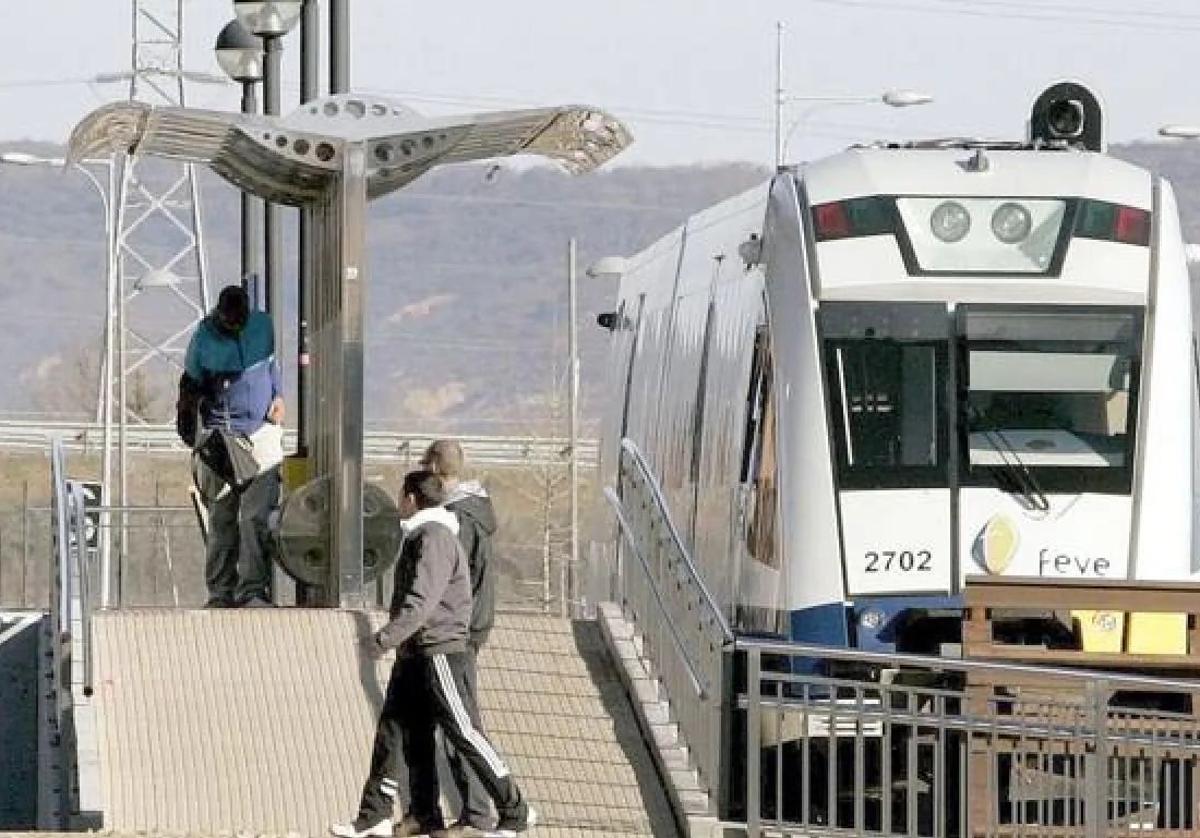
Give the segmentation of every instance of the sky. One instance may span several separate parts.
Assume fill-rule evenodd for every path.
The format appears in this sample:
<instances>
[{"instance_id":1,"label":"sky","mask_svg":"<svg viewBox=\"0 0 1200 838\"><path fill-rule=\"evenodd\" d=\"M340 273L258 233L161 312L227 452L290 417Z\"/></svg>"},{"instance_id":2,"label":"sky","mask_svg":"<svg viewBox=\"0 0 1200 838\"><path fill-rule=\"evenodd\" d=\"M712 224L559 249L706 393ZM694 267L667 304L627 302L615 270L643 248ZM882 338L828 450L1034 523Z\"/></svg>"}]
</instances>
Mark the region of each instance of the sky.
<instances>
[{"instance_id":1,"label":"sky","mask_svg":"<svg viewBox=\"0 0 1200 838\"><path fill-rule=\"evenodd\" d=\"M1110 140L1152 139L1159 125L1170 122L1200 123L1200 85L1193 84L1193 57L1200 42L1200 6L1193 0L664 0L603 0L587 3L540 0L411 2L407 0L351 0L353 89L391 95L426 113L437 114L576 102L602 106L627 121L637 140L621 162L659 165L745 160L766 165L772 163L776 21L785 26L784 83L788 96L868 98L898 87L928 93L934 103L896 110L876 102L822 106L796 101L786 107L790 160L812 159L858 141L961 135L1020 138L1030 103L1046 83L1073 77L1092 85L1106 102ZM132 0L39 0L35 3L6 3L0 45L0 142L32 140L64 141L75 121L104 101L128 97L128 85L88 83L98 74L129 70ZM185 62L189 70L219 74L211 44L232 13L229 0L185 0ZM188 85L190 105L236 110L240 91L231 84ZM298 34L285 40L285 111L297 105Z\"/></svg>"}]
</instances>

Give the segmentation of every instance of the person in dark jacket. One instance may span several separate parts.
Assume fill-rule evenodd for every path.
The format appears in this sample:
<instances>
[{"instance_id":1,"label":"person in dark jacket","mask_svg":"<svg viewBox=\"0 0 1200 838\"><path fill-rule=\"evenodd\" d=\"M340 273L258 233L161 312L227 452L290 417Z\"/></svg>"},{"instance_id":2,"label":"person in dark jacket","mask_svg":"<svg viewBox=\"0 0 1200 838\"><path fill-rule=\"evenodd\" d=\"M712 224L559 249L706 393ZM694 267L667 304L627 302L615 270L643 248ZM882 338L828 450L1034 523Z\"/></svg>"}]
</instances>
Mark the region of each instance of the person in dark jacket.
<instances>
[{"instance_id":1,"label":"person in dark jacket","mask_svg":"<svg viewBox=\"0 0 1200 838\"><path fill-rule=\"evenodd\" d=\"M472 611L469 566L458 536L458 524L453 514L441 507L446 495L441 478L429 470L418 470L405 475L401 505L406 536L395 571L395 588L387 623L366 642L374 655L395 649L397 655L378 722L370 770L354 823L333 825L330 832L339 838L367 838L426 834L443 838L490 835L513 836L528 829L535 819L502 757L484 734L473 695L466 687L468 629ZM435 762L435 727L439 727L471 766L500 813L497 828L487 831L463 825L442 828ZM394 804L399 792L397 753L402 753L408 776L408 812L400 824L393 823Z\"/></svg>"},{"instance_id":2,"label":"person in dark jacket","mask_svg":"<svg viewBox=\"0 0 1200 838\"><path fill-rule=\"evenodd\" d=\"M495 578L491 563L493 538L498 526L495 511L487 492L478 481L462 481L465 461L460 444L454 440L441 439L431 442L419 464L435 472L444 481L447 493L445 508L454 513L459 526L459 539L468 558L471 578L473 605L468 642L467 686L476 704L478 684L476 663L478 654L494 624ZM463 804L455 826L485 829L492 820L489 797L468 763L449 741L443 740L448 765Z\"/></svg>"},{"instance_id":3,"label":"person in dark jacket","mask_svg":"<svg viewBox=\"0 0 1200 838\"><path fill-rule=\"evenodd\" d=\"M230 285L221 290L216 307L197 327L190 340L179 385L176 425L180 438L192 449L202 444L208 434L219 428L246 437L260 470L250 483L237 491L193 453L195 482L208 507L209 530L206 545L206 582L209 607L270 606L270 537L268 519L279 500L284 406L280 368L275 356L273 324L269 314L251 309L247 293L240 286Z\"/></svg>"}]
</instances>

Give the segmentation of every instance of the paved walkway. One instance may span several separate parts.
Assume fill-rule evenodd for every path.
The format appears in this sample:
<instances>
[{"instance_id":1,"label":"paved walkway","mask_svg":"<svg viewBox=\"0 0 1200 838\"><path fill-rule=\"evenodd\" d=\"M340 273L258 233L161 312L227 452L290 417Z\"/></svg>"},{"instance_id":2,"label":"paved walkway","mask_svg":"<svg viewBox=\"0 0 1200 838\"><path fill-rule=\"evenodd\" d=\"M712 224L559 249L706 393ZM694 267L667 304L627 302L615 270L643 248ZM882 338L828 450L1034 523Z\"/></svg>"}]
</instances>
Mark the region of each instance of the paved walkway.
<instances>
[{"instance_id":1,"label":"paved walkway","mask_svg":"<svg viewBox=\"0 0 1200 838\"><path fill-rule=\"evenodd\" d=\"M96 653L95 706L105 830L206 835L225 833L322 835L328 823L353 812L367 765L374 722L390 660L378 665L359 655L355 640L369 632L373 621L360 614L327 610L181 611L163 609L101 613L95 620ZM481 660L481 703L484 721L545 823L530 836L673 836L677 834L661 785L596 626L540 616L503 615Z\"/></svg>"}]
</instances>

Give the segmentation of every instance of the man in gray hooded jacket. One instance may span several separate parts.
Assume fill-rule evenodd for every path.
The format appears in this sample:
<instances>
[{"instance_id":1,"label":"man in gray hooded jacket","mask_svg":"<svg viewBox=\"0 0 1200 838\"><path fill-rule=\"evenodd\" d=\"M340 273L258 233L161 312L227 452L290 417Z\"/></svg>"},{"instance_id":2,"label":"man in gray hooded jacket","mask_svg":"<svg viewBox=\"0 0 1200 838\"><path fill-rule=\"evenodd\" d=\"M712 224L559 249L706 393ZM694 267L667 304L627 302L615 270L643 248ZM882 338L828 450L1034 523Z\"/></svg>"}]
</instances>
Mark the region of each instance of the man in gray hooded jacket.
<instances>
[{"instance_id":1,"label":"man in gray hooded jacket","mask_svg":"<svg viewBox=\"0 0 1200 838\"><path fill-rule=\"evenodd\" d=\"M422 470L405 475L401 505L406 537L397 564L389 621L367 641L372 653L381 654L394 649L397 654L377 726L369 776L363 790L358 816L352 823L332 825L331 832L339 838L390 838L394 835L478 835L513 836L529 828L536 816L524 801L507 765L483 732L476 703L466 681L468 625L473 611L467 558L458 539L458 524L453 514L440 506L445 500L443 481L434 473ZM496 806L500 819L495 830L443 829L435 765L435 727L439 727L472 768ZM409 812L400 824L393 824L393 813L399 785L396 754L401 750L408 770Z\"/></svg>"},{"instance_id":2,"label":"man in gray hooded jacket","mask_svg":"<svg viewBox=\"0 0 1200 838\"><path fill-rule=\"evenodd\" d=\"M468 559L471 582L473 605L468 637L466 685L475 703L478 686L476 659L494 624L495 598L495 576L492 564L492 540L497 530L496 514L488 493L479 482L462 480L465 459L458 441L438 438L431 443L420 460L420 465L431 470L443 479L447 493L446 509L453 513L459 525L458 536ZM447 763L461 799L461 811L455 826L461 830L472 827L485 831L492 820L489 796L468 763L449 741L444 740Z\"/></svg>"}]
</instances>

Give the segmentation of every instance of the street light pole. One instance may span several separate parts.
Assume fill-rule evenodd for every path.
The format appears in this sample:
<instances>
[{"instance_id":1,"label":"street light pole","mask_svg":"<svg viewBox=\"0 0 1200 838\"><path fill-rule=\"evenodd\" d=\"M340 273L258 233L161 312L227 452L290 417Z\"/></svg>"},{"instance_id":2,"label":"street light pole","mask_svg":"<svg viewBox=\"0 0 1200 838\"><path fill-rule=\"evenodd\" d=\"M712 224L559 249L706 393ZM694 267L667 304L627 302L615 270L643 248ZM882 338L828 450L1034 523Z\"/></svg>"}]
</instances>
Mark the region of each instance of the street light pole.
<instances>
[{"instance_id":1,"label":"street light pole","mask_svg":"<svg viewBox=\"0 0 1200 838\"><path fill-rule=\"evenodd\" d=\"M282 354L283 349L281 277L282 273L282 232L280 207L273 202L264 201L265 244L264 259L265 289L264 308L272 318L274 329L274 343L277 356ZM263 109L266 116L279 116L281 112L281 72L282 46L279 36L269 35L263 37L265 52L263 83Z\"/></svg>"},{"instance_id":2,"label":"street light pole","mask_svg":"<svg viewBox=\"0 0 1200 838\"><path fill-rule=\"evenodd\" d=\"M560 616L566 618L569 614L569 594L572 588L579 557L579 484L578 464L579 362L577 338L577 319L576 240L571 238L568 245L567 264L568 286L568 343L569 365L568 409L569 419L569 473L570 495L569 513L570 517L570 546L569 561L565 563L560 578L560 591L561 597Z\"/></svg>"},{"instance_id":3,"label":"street light pole","mask_svg":"<svg viewBox=\"0 0 1200 838\"><path fill-rule=\"evenodd\" d=\"M263 77L263 43L235 18L222 29L218 36L215 47L217 61L228 76L242 86L241 113L250 115L259 113L255 86ZM262 236L259 227L258 199L242 189L241 198L241 286L257 298L257 288L251 288L252 282L256 285L261 273L260 243Z\"/></svg>"},{"instance_id":4,"label":"street light pole","mask_svg":"<svg viewBox=\"0 0 1200 838\"><path fill-rule=\"evenodd\" d=\"M302 12L302 0L233 0L233 8L237 19L245 31L262 39L264 51L262 66L263 92L263 113L268 116L279 116L281 112L281 77L282 39L296 24ZM277 357L283 355L282 292L282 280L283 268L281 214L279 205L264 200L264 308L272 317L274 332L275 352Z\"/></svg>"},{"instance_id":5,"label":"street light pole","mask_svg":"<svg viewBox=\"0 0 1200 838\"><path fill-rule=\"evenodd\" d=\"M792 136L813 112L823 108L875 104L881 104L894 108L904 108L927 104L933 101L933 97L927 94L907 89L890 89L879 94L868 96L782 96L782 104L799 103L806 103L810 105L794 120L783 134L780 141L779 156L780 161L786 160L788 146ZM781 161L778 166L785 165Z\"/></svg>"},{"instance_id":6,"label":"street light pole","mask_svg":"<svg viewBox=\"0 0 1200 838\"><path fill-rule=\"evenodd\" d=\"M244 290L257 296L257 285L262 273L260 246L262 239L260 228L261 215L258 211L259 199L246 190L241 190L241 285ZM250 115L259 113L256 91L257 81L242 81L241 113Z\"/></svg>"},{"instance_id":7,"label":"street light pole","mask_svg":"<svg viewBox=\"0 0 1200 838\"><path fill-rule=\"evenodd\" d=\"M783 113L785 98L783 83L783 55L784 25L782 21L777 21L776 26L777 41L776 46L776 72L774 125L775 131L775 162L777 170L784 166L784 153L782 129Z\"/></svg>"},{"instance_id":8,"label":"street light pole","mask_svg":"<svg viewBox=\"0 0 1200 838\"><path fill-rule=\"evenodd\" d=\"M331 0L330 7L330 92L334 94L349 92L350 86L349 37L349 0Z\"/></svg>"},{"instance_id":9,"label":"street light pole","mask_svg":"<svg viewBox=\"0 0 1200 838\"><path fill-rule=\"evenodd\" d=\"M103 496L101 504L110 506L112 495L113 376L114 363L115 307L118 275L116 202L118 170L115 158L82 160L72 167L82 174L97 193L103 206L106 251L105 286L105 315L103 351L97 385L97 400L96 421L102 424L103 442L101 474ZM109 512L102 512L100 521L101 607L108 607L111 603L111 569L112 541ZM63 168L69 164L62 158L45 158L19 152L0 153L0 163L9 165ZM106 168L106 184L89 169L93 166Z\"/></svg>"}]
</instances>

